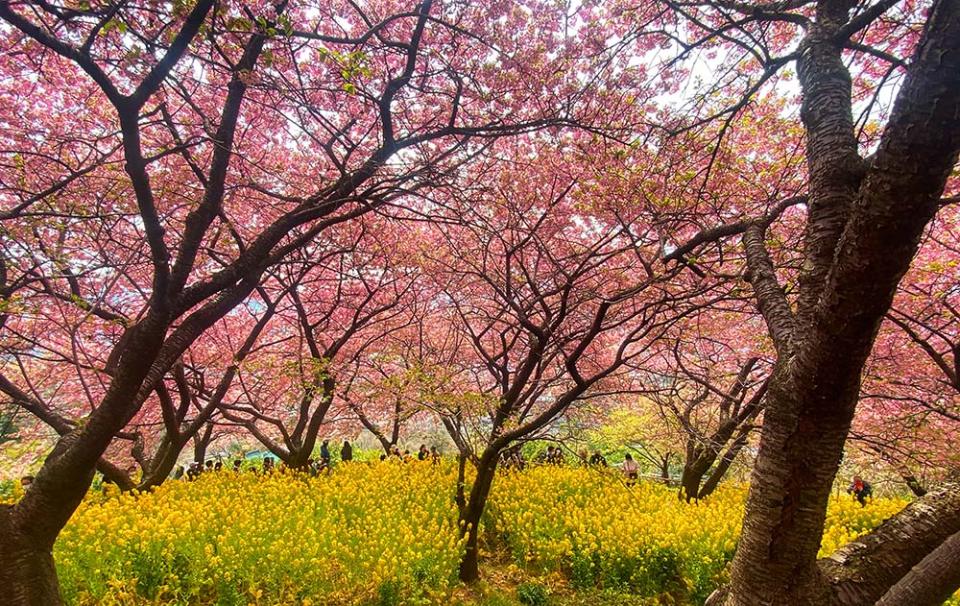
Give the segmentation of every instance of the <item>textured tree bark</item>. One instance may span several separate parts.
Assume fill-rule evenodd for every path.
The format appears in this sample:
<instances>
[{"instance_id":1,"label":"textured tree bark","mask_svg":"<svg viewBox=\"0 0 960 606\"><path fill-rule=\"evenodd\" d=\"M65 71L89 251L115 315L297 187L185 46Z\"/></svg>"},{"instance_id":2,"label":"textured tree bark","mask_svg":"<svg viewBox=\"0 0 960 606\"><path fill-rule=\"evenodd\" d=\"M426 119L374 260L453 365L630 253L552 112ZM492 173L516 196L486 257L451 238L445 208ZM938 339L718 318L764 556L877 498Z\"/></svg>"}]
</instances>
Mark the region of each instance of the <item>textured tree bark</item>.
<instances>
[{"instance_id":1,"label":"textured tree bark","mask_svg":"<svg viewBox=\"0 0 960 606\"><path fill-rule=\"evenodd\" d=\"M809 575L814 581L802 603L835 606L873 606L880 599L887 600L883 606L925 604L938 604L960 587L958 536L960 529L960 483L950 482L941 485L890 518L871 532L842 547L828 557L820 559ZM706 602L712 606L727 603L729 588L722 588Z\"/></svg>"},{"instance_id":2,"label":"textured tree bark","mask_svg":"<svg viewBox=\"0 0 960 606\"><path fill-rule=\"evenodd\" d=\"M796 341L808 335L798 333L810 323L828 276L832 259L863 173L853 129L850 76L841 58L841 43L834 38L854 4L845 0L823 0L817 4L816 20L805 41L809 47L797 66L804 94L801 115L807 134L807 156L810 186L808 221L804 242L805 263L799 277L800 291L795 319L776 280L762 241L762 232L748 230L744 237L757 299L777 346L779 360L771 377L759 455L754 473L740 542L734 560L727 605L827 604L829 595L815 565L826 512L826 505L853 414L859 370L849 372L822 364L816 353L803 365L796 363Z\"/></svg>"},{"instance_id":3,"label":"textured tree bark","mask_svg":"<svg viewBox=\"0 0 960 606\"><path fill-rule=\"evenodd\" d=\"M826 513L826 505L839 462L851 415L817 420L802 419L796 411L800 404L797 392L782 370L778 368L771 383L759 457L753 474L748 508L732 571L731 593L726 604L831 604L824 581L815 565Z\"/></svg>"},{"instance_id":4,"label":"textured tree bark","mask_svg":"<svg viewBox=\"0 0 960 606\"><path fill-rule=\"evenodd\" d=\"M802 117L808 133L808 160L811 196L801 289L796 318L763 312L773 335L791 335L778 343L778 361L771 380L760 447L738 549L733 562L730 588L723 602L728 605L837 604L839 599L816 560L829 496L857 402L861 372L898 283L916 253L922 231L934 215L948 175L960 150L960 0L942 0L935 3L881 142L862 178L856 171L855 148L851 151L849 76L845 76L836 35L852 4L822 0L817 6L817 25L811 30L800 68L805 97ZM899 579L891 574L876 582L874 600ZM774 290L756 296L776 297ZM765 307L782 311L782 304Z\"/></svg>"},{"instance_id":5,"label":"textured tree bark","mask_svg":"<svg viewBox=\"0 0 960 606\"><path fill-rule=\"evenodd\" d=\"M471 488L469 499L460 517L462 535L467 537L465 553L459 568L459 579L464 582L474 582L479 578L478 555L478 543L479 523L485 507L495 474L499 452L491 454L488 450L479 461L476 478Z\"/></svg>"},{"instance_id":6,"label":"textured tree bark","mask_svg":"<svg viewBox=\"0 0 960 606\"><path fill-rule=\"evenodd\" d=\"M960 532L954 534L927 556L876 602L876 606L936 606L945 602L960 586Z\"/></svg>"},{"instance_id":7,"label":"textured tree bark","mask_svg":"<svg viewBox=\"0 0 960 606\"><path fill-rule=\"evenodd\" d=\"M3 602L12 606L56 606L62 603L52 553L52 545L41 544L27 535L18 524L13 506L0 504L0 585L3 589Z\"/></svg>"},{"instance_id":8,"label":"textured tree bark","mask_svg":"<svg viewBox=\"0 0 960 606\"><path fill-rule=\"evenodd\" d=\"M930 554L941 552L948 540L960 530L960 484L950 482L939 486L886 521L873 531L855 540L818 562L819 569L828 580L837 603L846 606L861 606L872 605L892 587L897 585ZM924 576L917 572L914 577L928 582L938 575ZM949 557L937 559L939 566L948 563Z\"/></svg>"}]
</instances>

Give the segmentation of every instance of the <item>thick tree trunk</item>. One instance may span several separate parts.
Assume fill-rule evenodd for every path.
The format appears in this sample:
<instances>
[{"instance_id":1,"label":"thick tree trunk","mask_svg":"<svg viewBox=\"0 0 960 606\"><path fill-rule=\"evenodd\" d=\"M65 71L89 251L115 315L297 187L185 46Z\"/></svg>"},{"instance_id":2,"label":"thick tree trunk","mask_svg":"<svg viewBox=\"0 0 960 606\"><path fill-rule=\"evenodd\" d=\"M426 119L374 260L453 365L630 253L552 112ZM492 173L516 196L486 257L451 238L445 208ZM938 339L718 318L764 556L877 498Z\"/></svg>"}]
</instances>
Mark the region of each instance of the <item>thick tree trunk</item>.
<instances>
[{"instance_id":1,"label":"thick tree trunk","mask_svg":"<svg viewBox=\"0 0 960 606\"><path fill-rule=\"evenodd\" d=\"M780 335L777 345L780 356L771 381L761 442L739 545L733 562L727 606L834 604L838 602L816 561L828 499L857 402L861 371L898 284L917 251L922 231L935 213L947 177L956 160L960 134L960 1L948 0L936 2L881 142L862 180L844 181L842 149L849 126L845 117L827 111L838 104L849 114L849 81L843 69L835 33L852 3L821 1L800 69L805 96L804 121L808 131L811 195L810 215L805 265L812 268L801 276L801 297L796 321L764 312L772 333ZM852 184L857 185L854 203L847 214L841 193ZM764 291L768 313L776 292ZM838 208L824 214L816 205L828 203ZM833 222L844 217L841 238ZM898 579L892 577L875 600Z\"/></svg>"},{"instance_id":2,"label":"thick tree trunk","mask_svg":"<svg viewBox=\"0 0 960 606\"><path fill-rule=\"evenodd\" d=\"M52 545L45 542L41 542L25 533L18 522L14 507L9 505L0 505L0 586L2 587L3 603L12 606L56 606L62 603L52 554Z\"/></svg>"},{"instance_id":3,"label":"thick tree trunk","mask_svg":"<svg viewBox=\"0 0 960 606\"><path fill-rule=\"evenodd\" d=\"M883 596L884 606L926 604L938 604L960 587L960 554L958 534L960 530L960 484L951 482L939 486L887 520L871 532L847 544L828 557L820 559L808 576L814 580L805 588L807 592L798 604L841 606L872 606ZM728 603L730 598L728 588L722 588L706 602L711 606ZM755 604L783 603L769 600Z\"/></svg>"},{"instance_id":4,"label":"thick tree trunk","mask_svg":"<svg viewBox=\"0 0 960 606\"><path fill-rule=\"evenodd\" d=\"M808 220L804 240L805 263L799 277L800 291L795 319L774 300L776 292L760 290L767 286L755 278L754 288L780 357L770 381L759 455L753 475L741 537L732 568L728 606L826 604L829 595L815 565L826 512L826 506L855 405L861 360L848 361L842 369L825 365L818 355L808 356L802 363L788 358L800 337L791 337L794 330L806 329L813 317L862 175L851 111L851 79L842 59L842 44L835 39L855 3L847 0L821 0L816 6L816 20L805 40L806 48L797 68L804 95L800 114L807 132L807 156L810 186ZM755 250L746 249L754 259L750 266L760 268Z\"/></svg>"},{"instance_id":5,"label":"thick tree trunk","mask_svg":"<svg viewBox=\"0 0 960 606\"><path fill-rule=\"evenodd\" d=\"M759 457L753 475L745 519L732 574L730 605L829 604L828 594L815 564L823 529L827 504L852 415L852 405L855 400L855 385L849 386L842 401L837 401L833 419L824 411L817 420L801 418L797 411L800 407L786 372L778 368L771 383Z\"/></svg>"},{"instance_id":6,"label":"thick tree trunk","mask_svg":"<svg viewBox=\"0 0 960 606\"><path fill-rule=\"evenodd\" d=\"M462 525L461 533L467 537L465 553L459 569L459 577L461 581L469 583L476 581L479 577L478 547L479 525L493 481L500 452L492 452L487 450L481 458L478 465L476 478L471 489L468 502L460 517L460 521Z\"/></svg>"},{"instance_id":7,"label":"thick tree trunk","mask_svg":"<svg viewBox=\"0 0 960 606\"><path fill-rule=\"evenodd\" d=\"M960 532L954 534L926 557L876 602L876 606L937 606L943 603L960 588Z\"/></svg>"},{"instance_id":8,"label":"thick tree trunk","mask_svg":"<svg viewBox=\"0 0 960 606\"><path fill-rule=\"evenodd\" d=\"M22 499L13 506L4 506L0 515L0 582L5 596L13 596L9 601L16 606L51 605L61 604L51 552L55 540L86 494L101 456L115 436L130 420L152 389L152 385L163 377L161 370L150 366L158 353L166 326L154 317L149 317L132 329L128 342L128 351L121 357L118 371L99 407L89 417L87 423L61 436Z\"/></svg>"},{"instance_id":9,"label":"thick tree trunk","mask_svg":"<svg viewBox=\"0 0 960 606\"><path fill-rule=\"evenodd\" d=\"M837 603L847 606L871 606L892 587L897 585L929 554L939 552L951 537L960 531L960 484L951 482L938 486L924 497L915 501L868 534L855 540L818 562L818 567L829 583ZM941 584L950 580L936 575L924 575L919 573L913 576L924 583L938 578ZM929 565L930 571L951 561L948 556Z\"/></svg>"}]
</instances>

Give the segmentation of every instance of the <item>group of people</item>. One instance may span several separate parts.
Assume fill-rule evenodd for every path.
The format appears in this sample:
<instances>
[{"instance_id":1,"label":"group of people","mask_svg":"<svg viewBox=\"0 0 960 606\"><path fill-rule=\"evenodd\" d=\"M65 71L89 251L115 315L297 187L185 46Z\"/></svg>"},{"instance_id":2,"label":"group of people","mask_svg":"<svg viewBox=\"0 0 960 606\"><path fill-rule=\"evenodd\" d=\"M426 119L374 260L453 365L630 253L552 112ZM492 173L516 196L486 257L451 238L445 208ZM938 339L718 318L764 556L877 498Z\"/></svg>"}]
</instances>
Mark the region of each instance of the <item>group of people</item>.
<instances>
[{"instance_id":1,"label":"group of people","mask_svg":"<svg viewBox=\"0 0 960 606\"><path fill-rule=\"evenodd\" d=\"M223 461L210 459L204 463L200 461L193 461L186 467L182 465L178 466L174 474L174 479L181 479L185 477L189 480L193 480L197 478L205 472L220 472L223 468ZM242 461L241 459L235 459L233 466L234 471L239 471Z\"/></svg>"},{"instance_id":2,"label":"group of people","mask_svg":"<svg viewBox=\"0 0 960 606\"><path fill-rule=\"evenodd\" d=\"M434 464L439 464L442 456L436 446L428 447L422 443L414 456L409 449L402 451L394 442L380 456L380 461L395 459L404 462L412 461L415 456L418 461L430 461ZM223 470L223 462L211 459L204 462L194 461L188 467L178 466L173 478L194 480L204 473L217 472ZM319 459L308 458L306 468L313 476L330 470L332 457L329 440L322 440ZM527 465L521 445L515 445L502 451L500 455L500 468L523 470ZM847 490L862 506L866 506L867 499L872 496L872 485L856 474ZM565 456L560 446L549 445L545 450L538 453L533 462L537 464L560 465L565 464ZM630 453L626 453L621 468L627 488L634 486L639 478L639 465ZM608 462L599 450L589 454L587 450L580 450L575 459L580 466L608 467ZM262 470L253 465L247 469L257 473L269 473L278 467L272 457L267 456L262 459ZM339 453L340 462L353 461L353 448L348 440L344 440ZM232 471L239 472L243 470L243 458L233 460ZM21 481L25 490L32 482L33 476L24 476Z\"/></svg>"},{"instance_id":3,"label":"group of people","mask_svg":"<svg viewBox=\"0 0 960 606\"><path fill-rule=\"evenodd\" d=\"M223 463L219 460L210 459L204 463L200 461L194 461L187 467L182 465L178 467L174 475L174 479L185 478L192 481L205 472L218 471L223 470ZM305 469L313 476L330 470L332 465L332 456L330 440L323 440L320 447L319 458L307 458ZM442 457L436 445L428 449L425 444L421 444L415 458L421 461L429 460L438 465ZM286 465L282 462L276 464L273 457L267 456L262 459L262 469L255 465L250 465L245 468L255 473L269 473ZM381 461L394 457L402 461L410 461L414 458L409 449L402 453L396 444L391 444L387 453L380 454ZM353 448L348 440L344 440L340 449L339 458L340 462L351 462L354 457ZM244 470L243 459L234 459L232 469L235 473Z\"/></svg>"},{"instance_id":4,"label":"group of people","mask_svg":"<svg viewBox=\"0 0 960 606\"><path fill-rule=\"evenodd\" d=\"M219 472L224 468L221 460L210 459L205 462L195 461L188 466L179 465L174 474L174 479L183 479L193 480L206 472ZM321 445L319 459L308 458L305 468L313 475L329 469L331 465L331 454L329 440L324 440ZM262 468L255 465L248 466L247 470L256 473L269 473L284 465L283 461L277 465L273 457L267 456L262 459ZM340 461L347 462L353 460L353 448L348 440L344 440L340 452ZM241 472L244 468L244 459L236 458L232 464L232 471Z\"/></svg>"},{"instance_id":5,"label":"group of people","mask_svg":"<svg viewBox=\"0 0 960 606\"><path fill-rule=\"evenodd\" d=\"M402 452L396 444L391 444L385 453L380 454L380 461L384 461L390 458L395 458L404 462L413 461L413 456L409 449ZM428 449L425 444L421 444L416 455L416 459L420 461L430 461L434 464L439 464L441 460L441 456L437 447L433 446Z\"/></svg>"},{"instance_id":6,"label":"group of people","mask_svg":"<svg viewBox=\"0 0 960 606\"><path fill-rule=\"evenodd\" d=\"M329 440L323 440L320 450L320 458L316 460L312 458L308 459L307 464L308 469L313 476L323 472L329 471L331 467L331 454ZM344 440L340 452L340 460L343 462L349 462L353 460L353 449L348 440Z\"/></svg>"},{"instance_id":7,"label":"group of people","mask_svg":"<svg viewBox=\"0 0 960 606\"><path fill-rule=\"evenodd\" d=\"M223 469L223 461L210 459L205 462L195 461L188 466L178 466L173 478L194 480L204 473L219 472ZM527 466L520 444L503 450L500 455L500 468L522 470ZM319 459L307 459L307 469L312 476L331 469L331 454L329 440L324 440L321 445ZM868 499L872 496L872 485L856 474L847 490L864 508ZM630 453L626 453L621 468L626 486L633 487L639 479L639 465ZM562 465L566 460L560 447L551 445L535 457L534 462L540 464ZM594 451L590 456L586 450L580 450L575 460L583 466L608 468L608 463L601 451ZM429 448L422 443L415 456L418 461L430 461L434 464L440 464L441 455L436 445ZM402 454L397 444L391 444L385 453L380 455L380 462L393 458L403 462L413 461L413 456L408 448ZM344 440L339 455L341 462L353 461L353 448L348 440ZM278 467L272 457L267 456L262 459L262 473L270 473ZM243 470L243 459L238 458L233 460L232 471L238 473ZM22 487L25 491L35 479L28 475L21 478ZM247 467L249 471L261 474L261 470L254 465Z\"/></svg>"},{"instance_id":8,"label":"group of people","mask_svg":"<svg viewBox=\"0 0 960 606\"><path fill-rule=\"evenodd\" d=\"M207 460L205 464L200 461L194 461L190 463L189 467L179 466L176 471L174 477L176 479L180 479L185 476L190 480L194 480L204 472L221 471L223 466L222 461L218 460L212 460ZM234 462L234 469L238 471L240 461L239 459Z\"/></svg>"},{"instance_id":9,"label":"group of people","mask_svg":"<svg viewBox=\"0 0 960 606\"><path fill-rule=\"evenodd\" d=\"M505 468L523 469L527 464L522 451L521 445L515 445L503 451L500 456L500 467ZM567 461L561 446L548 445L547 449L537 454L533 462L537 464L545 464L562 465ZM599 451L595 451L591 454L586 450L580 450L575 459L576 463L582 466L608 467L608 463L604 455ZM629 461L633 460L629 453L624 458Z\"/></svg>"},{"instance_id":10,"label":"group of people","mask_svg":"<svg viewBox=\"0 0 960 606\"><path fill-rule=\"evenodd\" d=\"M503 451L500 456L500 466L505 469L516 469L521 470L525 468L526 462L520 445L516 445ZM561 465L565 463L565 456L560 446L548 445L547 449L539 453L534 459L534 464ZM600 451L596 450L590 455L587 450L581 450L577 455L576 460L579 465L595 467L608 467L608 463L605 457ZM639 466L630 453L625 453L624 461L621 469L625 477L627 487L635 485L639 476Z\"/></svg>"}]
</instances>

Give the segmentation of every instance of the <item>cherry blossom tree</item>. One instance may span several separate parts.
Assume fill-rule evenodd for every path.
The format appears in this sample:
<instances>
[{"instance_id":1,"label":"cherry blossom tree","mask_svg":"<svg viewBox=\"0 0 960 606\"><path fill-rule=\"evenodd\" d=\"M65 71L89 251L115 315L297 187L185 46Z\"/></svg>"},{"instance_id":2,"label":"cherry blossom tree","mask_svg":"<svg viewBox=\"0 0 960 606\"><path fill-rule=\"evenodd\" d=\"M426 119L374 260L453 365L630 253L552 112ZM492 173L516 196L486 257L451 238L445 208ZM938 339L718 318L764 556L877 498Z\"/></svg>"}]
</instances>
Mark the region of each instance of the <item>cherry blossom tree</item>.
<instances>
[{"instance_id":1,"label":"cherry blossom tree","mask_svg":"<svg viewBox=\"0 0 960 606\"><path fill-rule=\"evenodd\" d=\"M769 364L758 355L762 351L747 334L757 329L754 314L712 310L698 315L682 326L661 372L663 386L653 391L649 397L681 427L685 436L683 465L678 497L687 501L705 498L714 491L760 424L760 416L763 410Z\"/></svg>"},{"instance_id":2,"label":"cherry blossom tree","mask_svg":"<svg viewBox=\"0 0 960 606\"><path fill-rule=\"evenodd\" d=\"M938 210L960 147L960 19L957 2L943 1L924 6L883 1L870 4L824 0L768 4L725 2L667 3L682 24L676 31L687 53L711 45L726 47L731 72L715 86L729 85L736 101L719 105L708 95L699 97L702 118L691 124L713 123L719 135L736 129L736 117L763 85L796 61L802 95L800 117L806 136L805 221L795 274L778 272L766 244L768 230L778 217L765 212L703 230L690 241L699 244L682 252L703 255L701 244L740 234L750 282L777 356L767 389L763 429L740 541L732 566L730 585L710 598L713 604L871 604L881 599L896 604L920 582L927 588L920 603L939 603L957 587L941 564L955 560L950 537L960 530L953 485L933 492L867 537L861 538L818 564L817 557L827 504L858 402L862 371L901 280L917 252L921 236ZM900 84L892 107L876 109L893 74ZM866 108L859 126L854 121L854 105Z\"/></svg>"},{"instance_id":3,"label":"cherry blossom tree","mask_svg":"<svg viewBox=\"0 0 960 606\"><path fill-rule=\"evenodd\" d=\"M239 394L229 402L220 402L221 413L225 419L246 429L290 467L304 467L311 456L327 414L338 398L338 387L344 374L354 370L360 358L411 323L420 294L417 290L418 269L392 253L403 233L391 233L387 226L366 218L353 223L360 229L353 242L334 243L335 254L323 255L309 247L293 258L284 271L296 273L294 279L279 278L277 282L290 284L290 311L274 320L270 347L263 347L248 359L238 378ZM376 242L369 241L375 232Z\"/></svg>"},{"instance_id":4,"label":"cherry blossom tree","mask_svg":"<svg viewBox=\"0 0 960 606\"><path fill-rule=\"evenodd\" d=\"M430 404L437 396L429 363L437 358L426 351L430 346L431 335L426 334L436 329L435 320L419 310L408 325L400 327L378 342L375 350L369 350L356 357L346 383L337 394L363 427L375 437L387 455L392 446L399 444L401 433L416 417L430 408ZM421 288L418 292L419 307L430 306L425 302L431 295Z\"/></svg>"},{"instance_id":5,"label":"cherry blossom tree","mask_svg":"<svg viewBox=\"0 0 960 606\"><path fill-rule=\"evenodd\" d=\"M37 311L48 305L69 305L86 318L86 350L99 346L95 382L77 377L75 383L94 404L79 425L62 428L62 435L21 502L0 509L0 527L6 539L0 549L0 578L14 604L57 604L59 599L51 551L55 538L84 495L99 460L189 348L207 330L254 294L275 266L331 228L442 181L493 139L590 118L584 86L611 65L609 52L587 54L568 39L575 34L562 7L544 4L531 13L502 5L381 4L368 9L347 1L318 7L286 3L180 3L96 2L77 6L4 0L1 5L4 80L3 211L3 307Z\"/></svg>"},{"instance_id":6,"label":"cherry blossom tree","mask_svg":"<svg viewBox=\"0 0 960 606\"><path fill-rule=\"evenodd\" d=\"M477 529L503 449L546 428L574 404L649 355L648 346L663 335L675 321L709 299L716 283L682 280L683 266L657 272L652 265L660 254L660 241L639 216L610 211L592 184L601 179L589 159L603 156L603 146L584 144L582 149L562 135L557 138L543 137L534 148L523 142L503 152L511 165L495 172L479 171L468 187L449 191L436 205L438 241L424 252L443 299L469 348L470 362L461 363L476 384L473 405L457 409L455 441L475 446L476 475L460 515L467 541L459 576L466 582L478 578Z\"/></svg>"}]
</instances>

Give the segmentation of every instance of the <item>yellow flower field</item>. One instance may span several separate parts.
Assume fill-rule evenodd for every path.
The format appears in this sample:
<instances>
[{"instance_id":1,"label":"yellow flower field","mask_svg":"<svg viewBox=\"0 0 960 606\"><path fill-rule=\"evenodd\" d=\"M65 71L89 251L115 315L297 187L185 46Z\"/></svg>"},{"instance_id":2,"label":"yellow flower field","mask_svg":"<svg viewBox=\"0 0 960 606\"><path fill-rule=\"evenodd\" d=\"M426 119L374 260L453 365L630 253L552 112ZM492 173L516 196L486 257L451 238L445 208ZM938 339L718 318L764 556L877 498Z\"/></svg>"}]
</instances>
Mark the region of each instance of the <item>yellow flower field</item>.
<instances>
[{"instance_id":1,"label":"yellow flower field","mask_svg":"<svg viewBox=\"0 0 960 606\"><path fill-rule=\"evenodd\" d=\"M491 496L487 521L507 544L516 560L536 569L564 569L574 586L587 587L597 585L653 596L664 592L680 596L699 604L725 579L725 566L732 558L744 511L746 486L724 484L708 499L694 505L678 500L676 489L653 483L641 483L627 490L618 471L545 466L518 473L501 474ZM838 546L866 532L905 506L907 501L896 499L874 499L865 509L847 495L831 499L821 555L829 554Z\"/></svg>"},{"instance_id":2,"label":"yellow flower field","mask_svg":"<svg viewBox=\"0 0 960 606\"><path fill-rule=\"evenodd\" d=\"M69 604L301 604L446 604L455 585L457 564L463 552L454 501L455 471L451 465L389 463L340 465L330 476L315 477L278 472L263 478L252 473L212 472L194 482L170 481L148 494L128 495L91 493L61 535L55 549L62 590ZM573 588L602 587L649 596L671 596L672 603L700 603L725 577L726 564L732 556L743 512L746 487L728 484L704 502L689 505L678 500L674 490L651 482L625 488L617 471L547 466L497 475L484 523L482 552L500 554L531 576L559 572ZM874 499L865 509L845 495L831 500L822 555L873 527L906 504L900 499Z\"/></svg>"},{"instance_id":3,"label":"yellow flower field","mask_svg":"<svg viewBox=\"0 0 960 606\"><path fill-rule=\"evenodd\" d=\"M80 508L54 547L62 589L70 604L129 604L138 596L148 603L195 604L349 604L379 602L433 603L450 588L462 550L458 534L456 508L447 492L437 489L449 485L449 472L426 465L403 467L394 463L372 466L357 464L324 478L278 473L261 478L250 472L206 474L195 482L169 481L152 493L101 499L93 497Z\"/></svg>"}]
</instances>

